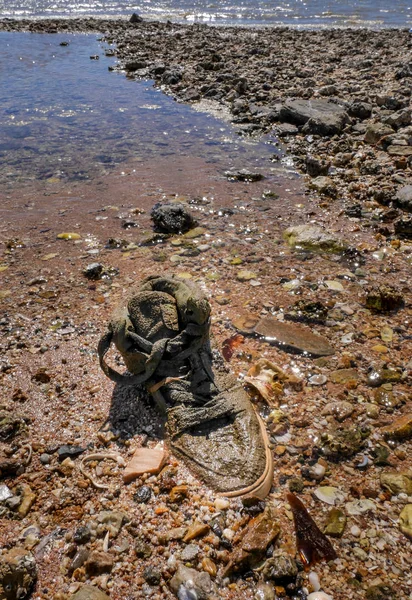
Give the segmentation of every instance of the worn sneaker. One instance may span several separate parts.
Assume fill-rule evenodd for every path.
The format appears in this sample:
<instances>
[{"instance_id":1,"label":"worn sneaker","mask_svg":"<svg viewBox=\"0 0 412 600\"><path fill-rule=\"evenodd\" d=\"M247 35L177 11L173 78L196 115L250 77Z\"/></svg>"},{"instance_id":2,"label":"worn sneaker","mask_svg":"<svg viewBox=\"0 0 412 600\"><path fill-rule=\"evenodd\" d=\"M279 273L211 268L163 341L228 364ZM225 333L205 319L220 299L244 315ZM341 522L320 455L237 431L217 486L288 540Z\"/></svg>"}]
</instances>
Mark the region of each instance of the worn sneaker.
<instances>
[{"instance_id":1,"label":"worn sneaker","mask_svg":"<svg viewBox=\"0 0 412 600\"><path fill-rule=\"evenodd\" d=\"M210 324L210 305L206 298L195 285L169 277L153 276L144 280L140 288L129 300L126 306L118 309L110 322L108 332L101 338L98 348L101 367L108 377L119 384L133 385L144 383L167 419L167 428L171 448L201 480L214 490L230 497L251 495L262 498L269 493L273 476L273 463L265 427L261 419L254 409L244 389L229 372L220 354L211 350L209 334ZM123 358L130 375L119 374L106 363L105 356L113 342Z\"/></svg>"}]
</instances>

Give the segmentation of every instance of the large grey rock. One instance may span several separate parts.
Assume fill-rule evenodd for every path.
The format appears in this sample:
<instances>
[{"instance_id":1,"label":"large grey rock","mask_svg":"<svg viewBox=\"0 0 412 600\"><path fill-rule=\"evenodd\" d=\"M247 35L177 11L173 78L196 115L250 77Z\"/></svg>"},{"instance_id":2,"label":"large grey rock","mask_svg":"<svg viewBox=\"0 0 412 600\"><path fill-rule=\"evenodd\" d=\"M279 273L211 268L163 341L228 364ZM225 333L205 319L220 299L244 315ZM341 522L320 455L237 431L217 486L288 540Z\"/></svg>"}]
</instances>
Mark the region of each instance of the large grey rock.
<instances>
[{"instance_id":1,"label":"large grey rock","mask_svg":"<svg viewBox=\"0 0 412 600\"><path fill-rule=\"evenodd\" d=\"M89 585L85 585L77 592L72 596L71 596L70 600L110 600L109 596L94 586Z\"/></svg>"},{"instance_id":2,"label":"large grey rock","mask_svg":"<svg viewBox=\"0 0 412 600\"><path fill-rule=\"evenodd\" d=\"M279 114L280 121L291 123L298 125L306 125L305 129L309 133L313 133L326 136L340 133L348 121L348 116L345 110L341 106L323 99L312 100L294 99L289 99L283 105Z\"/></svg>"},{"instance_id":3,"label":"large grey rock","mask_svg":"<svg viewBox=\"0 0 412 600\"><path fill-rule=\"evenodd\" d=\"M397 194L395 198L395 204L402 209L408 212L412 212L412 185L406 185L398 190Z\"/></svg>"}]
</instances>

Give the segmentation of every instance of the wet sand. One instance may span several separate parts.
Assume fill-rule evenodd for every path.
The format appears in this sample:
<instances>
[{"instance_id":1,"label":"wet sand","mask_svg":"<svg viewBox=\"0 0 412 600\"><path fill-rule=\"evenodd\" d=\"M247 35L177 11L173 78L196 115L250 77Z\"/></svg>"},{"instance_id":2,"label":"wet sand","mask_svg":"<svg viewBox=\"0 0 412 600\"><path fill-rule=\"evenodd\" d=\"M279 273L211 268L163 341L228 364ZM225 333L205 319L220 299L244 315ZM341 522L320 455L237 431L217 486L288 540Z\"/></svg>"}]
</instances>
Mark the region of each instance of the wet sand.
<instances>
[{"instance_id":1,"label":"wet sand","mask_svg":"<svg viewBox=\"0 0 412 600\"><path fill-rule=\"evenodd\" d=\"M80 457L62 466L55 453L64 443L80 446L90 451L118 451L127 462L137 446L158 442L159 420L152 406L123 398L99 370L95 346L115 305L143 276L160 272L193 278L209 295L213 311L213 332L218 348L237 332L232 323L240 314L272 315L281 321L297 300L320 301L328 311L327 321L309 327L329 340L335 350L334 356L318 359L291 354L256 337L247 337L235 351L229 365L241 377L262 356L303 379L302 391L286 389L279 399L282 413L272 414L260 399L255 405L265 418L275 457L274 485L268 499L276 508L282 532L275 549L294 557L296 553L293 525L285 493L294 488L322 530L332 506L313 495L319 487L330 486L340 491L335 505L346 513L348 521L342 537L331 539L339 559L314 566L323 590L337 600L378 596L378 586L388 586L384 598L409 598L411 557L409 539L399 530L399 514L411 501L409 489L390 491L381 484L382 473L402 473L411 481L411 438L387 443L381 429L411 411L410 383L411 243L393 233L393 222L407 215L398 207L390 214L392 198L384 206L368 193L373 186L388 186L394 195L410 181L410 165L391 171L395 159L379 147L367 147L389 172L363 174L355 152L343 171L331 172L338 193L331 195L308 189L309 177L291 173L250 183L227 180L221 167L178 156L138 164L131 162L93 182L37 182L28 188L4 190L1 208L1 309L2 347L0 373L2 380L1 405L8 412L26 419L26 428L0 443L3 457L19 463L17 474L1 479L17 497L28 485L34 494L30 508L22 520L12 508L2 513L0 544L6 548L22 545L35 556L39 579L31 598L65 600L86 581L105 590L113 600L124 598L174 598L168 586L186 543L165 539L165 532L200 521L207 524L217 512L222 512L223 527L236 534L252 517L239 501L233 500L221 510L217 496L197 482L179 462L170 457L173 483L187 485L187 496L176 506L162 477L144 477L127 486L121 483L121 469L108 462L95 475L111 485L109 492L97 491L79 470ZM212 531L192 542L199 550L191 565L204 572L206 557L215 564L218 574L211 577L218 590L209 596L238 599L259 597L259 574L222 582L219 575L230 558L230 546ZM154 203L185 200L205 231L191 242L173 237L161 244L138 246L153 232L149 214ZM309 223L319 225L327 232L345 239L354 251L345 255L291 251L282 236L287 227ZM120 534L110 535L108 553L114 564L102 574L92 573L85 562L73 570L73 558L83 545L87 554L102 550L105 529L98 520L102 510L125 514ZM396 311L375 314L364 306L368 286L385 284L395 287L404 298L404 306ZM340 428L365 432L365 446L348 456L330 457L323 434L331 434ZM320 137L311 142L300 132L285 140L293 150L299 142L303 156L310 142L325 161L333 145L356 143L352 130L337 137ZM297 597L302 585L311 591L305 572L301 571L297 582L271 581L271 590L279 597ZM387 47L378 44L389 32L356 32L373 57ZM95 261L119 271L108 279L89 281L82 271ZM382 381L382 387L373 387L368 376L386 364L400 374L396 382ZM152 487L152 497L146 505L136 502L135 493L142 484ZM411 42L404 31L392 35L394 54ZM91 541L75 543L77 527L90 524ZM304 474L316 463L326 468L321 482ZM111 237L132 244L119 250L105 248ZM160 583L153 584L143 570L149 566L160 572ZM109 25L118 37L130 35L129 25ZM307 39L301 33L281 31L279 39ZM375 459L380 447L389 449L388 465ZM78 241L55 239L61 232L78 232ZM368 510L353 510L352 502L369 500ZM362 206L358 217L344 211L357 202ZM253 272L248 282L239 280L239 271ZM147 31L171 31L165 26L149 25ZM388 85L388 92L401 99L409 98ZM226 35L203 28L197 28L206 36ZM144 41L144 29L137 27L131 33ZM259 119L258 130L268 130L267 120ZM27 444L34 453L26 466ZM120 60L126 60L125 49L119 45ZM146 555L141 557L141 543L148 547ZM407 79L398 87L407 91ZM180 89L172 92L183 99ZM239 35L232 28L227 35Z\"/></svg>"}]
</instances>

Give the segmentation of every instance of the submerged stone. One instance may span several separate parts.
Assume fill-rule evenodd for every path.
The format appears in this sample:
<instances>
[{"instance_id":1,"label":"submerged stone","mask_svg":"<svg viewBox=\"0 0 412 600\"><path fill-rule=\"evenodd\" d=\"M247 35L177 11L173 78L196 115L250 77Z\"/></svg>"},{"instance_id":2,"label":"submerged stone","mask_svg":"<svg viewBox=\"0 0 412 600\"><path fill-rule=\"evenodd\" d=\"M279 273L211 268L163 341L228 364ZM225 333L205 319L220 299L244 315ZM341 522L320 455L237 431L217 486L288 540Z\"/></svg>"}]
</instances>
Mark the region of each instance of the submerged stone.
<instances>
[{"instance_id":1,"label":"submerged stone","mask_svg":"<svg viewBox=\"0 0 412 600\"><path fill-rule=\"evenodd\" d=\"M328 314L328 308L318 301L313 301L299 300L285 312L285 319L299 322L316 323L325 324Z\"/></svg>"},{"instance_id":2,"label":"submerged stone","mask_svg":"<svg viewBox=\"0 0 412 600\"><path fill-rule=\"evenodd\" d=\"M398 418L391 424L385 427L381 430L383 434L386 439L401 440L409 439L412 435L412 413L408 413Z\"/></svg>"},{"instance_id":3,"label":"submerged stone","mask_svg":"<svg viewBox=\"0 0 412 600\"><path fill-rule=\"evenodd\" d=\"M260 320L254 328L254 332L264 337L268 342L279 346L282 350L306 354L313 356L329 356L334 354L334 350L325 337L313 333L309 328L297 324L281 322L271 317L267 317Z\"/></svg>"},{"instance_id":4,"label":"submerged stone","mask_svg":"<svg viewBox=\"0 0 412 600\"><path fill-rule=\"evenodd\" d=\"M338 238L332 234L325 231L316 225L304 224L305 225L292 226L285 231L283 235L289 246L295 249L314 252L319 252L340 253L346 250L348 246L344 240Z\"/></svg>"},{"instance_id":5,"label":"submerged stone","mask_svg":"<svg viewBox=\"0 0 412 600\"><path fill-rule=\"evenodd\" d=\"M346 525L347 519L345 514L341 509L333 508L329 513L327 519L326 525L324 531L325 534L330 536L339 538L343 535Z\"/></svg>"},{"instance_id":6,"label":"submerged stone","mask_svg":"<svg viewBox=\"0 0 412 600\"><path fill-rule=\"evenodd\" d=\"M91 585L84 585L83 587L72 596L71 596L70 600L110 600L109 596L100 590L96 587Z\"/></svg>"},{"instance_id":7,"label":"submerged stone","mask_svg":"<svg viewBox=\"0 0 412 600\"><path fill-rule=\"evenodd\" d=\"M264 563L262 570L262 574L265 579L283 582L286 580L290 580L295 578L298 572L297 564L294 558L282 551L276 551L276 553Z\"/></svg>"},{"instance_id":8,"label":"submerged stone","mask_svg":"<svg viewBox=\"0 0 412 600\"><path fill-rule=\"evenodd\" d=\"M412 479L409 475L405 473L387 472L382 472L380 479L381 486L385 489L389 490L393 495L397 495L401 493L404 493L408 495L412 495Z\"/></svg>"},{"instance_id":9,"label":"submerged stone","mask_svg":"<svg viewBox=\"0 0 412 600\"><path fill-rule=\"evenodd\" d=\"M365 443L365 436L358 427L351 428L338 429L321 434L321 438L319 442L320 449L324 455L334 460L339 460L350 457L358 453L363 447Z\"/></svg>"},{"instance_id":10,"label":"submerged stone","mask_svg":"<svg viewBox=\"0 0 412 600\"><path fill-rule=\"evenodd\" d=\"M367 290L367 293L365 301L366 307L375 312L382 312L384 313L396 310L404 306L404 299L401 293L396 288L385 284L371 287Z\"/></svg>"},{"instance_id":11,"label":"submerged stone","mask_svg":"<svg viewBox=\"0 0 412 600\"><path fill-rule=\"evenodd\" d=\"M250 171L246 169L242 169L237 171L229 171L225 172L225 176L229 179L234 181L251 182L255 182L264 179L263 175L259 173Z\"/></svg>"},{"instance_id":12,"label":"submerged stone","mask_svg":"<svg viewBox=\"0 0 412 600\"><path fill-rule=\"evenodd\" d=\"M151 212L151 217L155 226L155 230L164 233L184 233L197 226L197 222L185 205L181 203L169 203L162 204L158 203L153 208Z\"/></svg>"}]
</instances>

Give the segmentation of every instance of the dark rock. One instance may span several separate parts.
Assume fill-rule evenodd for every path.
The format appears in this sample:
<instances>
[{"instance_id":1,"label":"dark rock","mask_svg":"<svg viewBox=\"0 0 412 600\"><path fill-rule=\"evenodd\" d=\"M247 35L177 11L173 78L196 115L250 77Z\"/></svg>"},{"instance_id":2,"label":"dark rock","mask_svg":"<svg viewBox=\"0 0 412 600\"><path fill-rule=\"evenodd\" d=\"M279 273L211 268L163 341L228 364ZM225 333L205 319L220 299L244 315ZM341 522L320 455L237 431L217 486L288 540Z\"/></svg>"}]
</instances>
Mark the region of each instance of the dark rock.
<instances>
[{"instance_id":1,"label":"dark rock","mask_svg":"<svg viewBox=\"0 0 412 600\"><path fill-rule=\"evenodd\" d=\"M377 144L381 139L396 132L388 125L380 123L374 123L369 125L368 125L365 133L364 140L367 143L373 145Z\"/></svg>"},{"instance_id":2,"label":"dark rock","mask_svg":"<svg viewBox=\"0 0 412 600\"><path fill-rule=\"evenodd\" d=\"M130 23L134 24L143 22L143 18L139 15L137 13L133 13L129 20L129 24Z\"/></svg>"},{"instance_id":3,"label":"dark rock","mask_svg":"<svg viewBox=\"0 0 412 600\"><path fill-rule=\"evenodd\" d=\"M0 410L0 441L3 442L9 441L21 433L26 430L26 423L25 419L21 416L12 413L5 410Z\"/></svg>"},{"instance_id":4,"label":"dark rock","mask_svg":"<svg viewBox=\"0 0 412 600\"><path fill-rule=\"evenodd\" d=\"M153 489L148 486L142 486L138 488L133 496L133 500L136 502L141 503L147 503L150 499L152 495L152 490Z\"/></svg>"},{"instance_id":5,"label":"dark rock","mask_svg":"<svg viewBox=\"0 0 412 600\"><path fill-rule=\"evenodd\" d=\"M337 189L335 184L333 180L329 177L324 176L320 176L310 180L309 187L317 192L322 195L327 196L334 199L337 195Z\"/></svg>"},{"instance_id":6,"label":"dark rock","mask_svg":"<svg viewBox=\"0 0 412 600\"><path fill-rule=\"evenodd\" d=\"M59 447L57 452L59 460L62 461L67 458L70 457L70 458L74 458L82 454L86 449L79 446L64 445Z\"/></svg>"},{"instance_id":7,"label":"dark rock","mask_svg":"<svg viewBox=\"0 0 412 600\"><path fill-rule=\"evenodd\" d=\"M379 387L384 384L389 383L396 383L400 381L402 377L401 371L389 368L382 367L380 368L371 370L368 375L367 380L368 385L372 387Z\"/></svg>"},{"instance_id":8,"label":"dark rock","mask_svg":"<svg viewBox=\"0 0 412 600\"><path fill-rule=\"evenodd\" d=\"M412 185L406 185L398 190L395 198L394 203L400 208L408 212L412 212Z\"/></svg>"},{"instance_id":9,"label":"dark rock","mask_svg":"<svg viewBox=\"0 0 412 600\"><path fill-rule=\"evenodd\" d=\"M97 263L92 263L86 266L86 267L83 271L83 273L87 279L92 280L99 280L101 277L104 268L102 264L95 262Z\"/></svg>"},{"instance_id":10,"label":"dark rock","mask_svg":"<svg viewBox=\"0 0 412 600\"><path fill-rule=\"evenodd\" d=\"M366 303L366 307L375 312L380 312L385 313L393 311L403 307L404 305L404 299L401 293L397 289L392 286L383 284L379 286L371 286L367 291L365 302Z\"/></svg>"},{"instance_id":11,"label":"dark rock","mask_svg":"<svg viewBox=\"0 0 412 600\"><path fill-rule=\"evenodd\" d=\"M391 113L393 114L387 116L382 119L382 122L391 127L397 129L403 126L408 126L411 122L411 111L408 109L404 109L397 112Z\"/></svg>"},{"instance_id":12,"label":"dark rock","mask_svg":"<svg viewBox=\"0 0 412 600\"><path fill-rule=\"evenodd\" d=\"M146 582L150 585L154 585L158 586L160 584L161 578L161 571L156 568L152 566L148 566L144 569L143 574L143 576Z\"/></svg>"},{"instance_id":13,"label":"dark rock","mask_svg":"<svg viewBox=\"0 0 412 600\"><path fill-rule=\"evenodd\" d=\"M330 136L341 132L348 121L348 115L342 107L326 100L308 100L296 99L286 101L281 108L279 116L280 120L298 125L305 125L305 132L326 136Z\"/></svg>"},{"instance_id":14,"label":"dark rock","mask_svg":"<svg viewBox=\"0 0 412 600\"><path fill-rule=\"evenodd\" d=\"M183 76L182 70L174 68L176 69L171 69L165 72L162 77L162 83L166 85L174 85L178 84L181 80Z\"/></svg>"},{"instance_id":15,"label":"dark rock","mask_svg":"<svg viewBox=\"0 0 412 600\"><path fill-rule=\"evenodd\" d=\"M246 169L242 169L238 171L226 171L225 176L229 179L234 181L251 182L255 182L264 179L263 175L259 173L250 171Z\"/></svg>"},{"instance_id":16,"label":"dark rock","mask_svg":"<svg viewBox=\"0 0 412 600\"><path fill-rule=\"evenodd\" d=\"M292 135L297 135L299 131L298 127L295 125L287 123L278 123L274 128L274 132L279 138L286 137Z\"/></svg>"},{"instance_id":17,"label":"dark rock","mask_svg":"<svg viewBox=\"0 0 412 600\"><path fill-rule=\"evenodd\" d=\"M51 377L46 368L42 367L44 368L40 368L32 377L32 380L37 382L40 383L48 383L51 381Z\"/></svg>"},{"instance_id":18,"label":"dark rock","mask_svg":"<svg viewBox=\"0 0 412 600\"><path fill-rule=\"evenodd\" d=\"M304 483L301 477L293 477L289 480L288 485L288 487L291 492L295 493L299 493L303 491L304 487Z\"/></svg>"},{"instance_id":19,"label":"dark rock","mask_svg":"<svg viewBox=\"0 0 412 600\"><path fill-rule=\"evenodd\" d=\"M368 103L364 102L354 102L349 106L348 111L349 115L362 120L367 119L371 116L372 112L372 105Z\"/></svg>"},{"instance_id":20,"label":"dark rock","mask_svg":"<svg viewBox=\"0 0 412 600\"><path fill-rule=\"evenodd\" d=\"M328 314L328 309L320 302L302 300L297 301L292 307L285 312L285 319L293 321L311 323L318 323L325 324Z\"/></svg>"},{"instance_id":21,"label":"dark rock","mask_svg":"<svg viewBox=\"0 0 412 600\"><path fill-rule=\"evenodd\" d=\"M398 595L391 586L382 583L382 584L375 585L368 587L365 593L366 600L397 600Z\"/></svg>"},{"instance_id":22,"label":"dark rock","mask_svg":"<svg viewBox=\"0 0 412 600\"><path fill-rule=\"evenodd\" d=\"M77 544L83 544L87 543L90 539L91 537L91 533L88 527L86 526L80 526L75 529L73 536L73 541Z\"/></svg>"},{"instance_id":23,"label":"dark rock","mask_svg":"<svg viewBox=\"0 0 412 600\"><path fill-rule=\"evenodd\" d=\"M22 548L17 547L3 553L0 557L0 598L3 600L22 600L29 597L36 581L37 576L36 565L33 555Z\"/></svg>"},{"instance_id":24,"label":"dark rock","mask_svg":"<svg viewBox=\"0 0 412 600\"><path fill-rule=\"evenodd\" d=\"M135 552L137 557L147 559L152 555L152 549L151 545L146 542L142 539L141 538L137 538L135 542Z\"/></svg>"},{"instance_id":25,"label":"dark rock","mask_svg":"<svg viewBox=\"0 0 412 600\"><path fill-rule=\"evenodd\" d=\"M362 216L362 205L357 203L347 207L344 212L348 216L354 218L361 218Z\"/></svg>"},{"instance_id":26,"label":"dark rock","mask_svg":"<svg viewBox=\"0 0 412 600\"><path fill-rule=\"evenodd\" d=\"M394 232L399 238L411 240L412 238L412 216L408 216L401 218L394 223Z\"/></svg>"},{"instance_id":27,"label":"dark rock","mask_svg":"<svg viewBox=\"0 0 412 600\"><path fill-rule=\"evenodd\" d=\"M322 433L319 444L320 449L325 456L332 460L340 460L351 457L359 452L364 447L367 434L364 434L359 428L353 427L354 428L337 429Z\"/></svg>"},{"instance_id":28,"label":"dark rock","mask_svg":"<svg viewBox=\"0 0 412 600\"><path fill-rule=\"evenodd\" d=\"M125 70L129 72L138 71L136 70L144 69L148 67L148 65L147 61L135 59L136 60L127 61L125 64Z\"/></svg>"},{"instance_id":29,"label":"dark rock","mask_svg":"<svg viewBox=\"0 0 412 600\"><path fill-rule=\"evenodd\" d=\"M330 161L322 158L310 155L307 155L305 163L306 165L306 171L311 177L316 178L320 176L327 176L330 166Z\"/></svg>"},{"instance_id":30,"label":"dark rock","mask_svg":"<svg viewBox=\"0 0 412 600\"><path fill-rule=\"evenodd\" d=\"M412 63L404 63L404 64L400 66L400 68L396 71L395 75L395 79L399 80L400 79L408 78L412 78Z\"/></svg>"},{"instance_id":31,"label":"dark rock","mask_svg":"<svg viewBox=\"0 0 412 600\"><path fill-rule=\"evenodd\" d=\"M72 573L77 569L83 566L86 561L88 560L89 556L89 550L83 547L81 547L76 553L73 558L69 566L69 572Z\"/></svg>"},{"instance_id":32,"label":"dark rock","mask_svg":"<svg viewBox=\"0 0 412 600\"><path fill-rule=\"evenodd\" d=\"M153 208L151 212L151 217L154 223L155 230L165 233L183 233L188 231L197 225L197 222L185 205L180 203L162 204L158 203Z\"/></svg>"}]
</instances>

